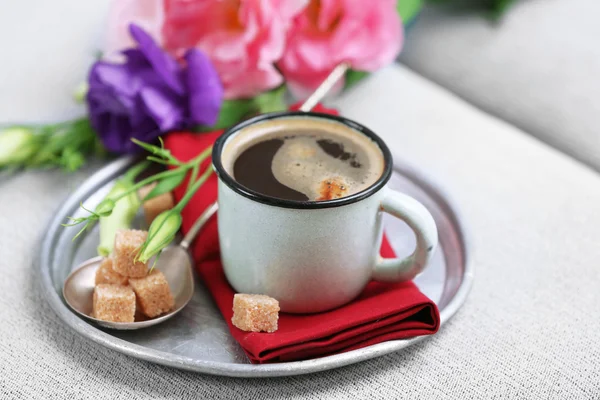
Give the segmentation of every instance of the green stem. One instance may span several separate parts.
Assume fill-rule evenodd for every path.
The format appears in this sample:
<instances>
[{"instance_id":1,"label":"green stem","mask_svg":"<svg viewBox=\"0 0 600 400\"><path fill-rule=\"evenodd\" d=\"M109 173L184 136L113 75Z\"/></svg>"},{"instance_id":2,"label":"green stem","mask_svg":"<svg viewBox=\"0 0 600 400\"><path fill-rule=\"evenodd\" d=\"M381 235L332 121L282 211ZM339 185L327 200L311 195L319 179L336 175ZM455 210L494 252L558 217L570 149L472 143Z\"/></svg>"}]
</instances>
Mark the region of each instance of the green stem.
<instances>
[{"instance_id":1,"label":"green stem","mask_svg":"<svg viewBox=\"0 0 600 400\"><path fill-rule=\"evenodd\" d=\"M212 165L209 165L205 171L200 177L186 192L184 196L174 208L174 209L180 213L194 195L210 176L213 171Z\"/></svg>"},{"instance_id":2,"label":"green stem","mask_svg":"<svg viewBox=\"0 0 600 400\"><path fill-rule=\"evenodd\" d=\"M210 155L212 150L212 146L205 150L196 157L186 164L182 164L180 167L170 170L165 171L151 176L133 185L129 190L129 191L121 194L115 198L111 199L115 202L124 197L129 193L135 191L148 184L160 179L174 175L180 173L182 169L186 171L192 168L197 167Z\"/></svg>"},{"instance_id":3,"label":"green stem","mask_svg":"<svg viewBox=\"0 0 600 400\"><path fill-rule=\"evenodd\" d=\"M190 163L193 164L199 164L207 158L212 152L212 146L210 146L197 156L193 159L192 159Z\"/></svg>"},{"instance_id":4,"label":"green stem","mask_svg":"<svg viewBox=\"0 0 600 400\"><path fill-rule=\"evenodd\" d=\"M210 146L201 153L194 159L193 160L194 166L192 170L191 176L188 182L187 189L185 190L189 191L196 180L199 172L200 166L200 165L212 152L212 146Z\"/></svg>"},{"instance_id":5,"label":"green stem","mask_svg":"<svg viewBox=\"0 0 600 400\"><path fill-rule=\"evenodd\" d=\"M190 188L196 180L198 176L199 170L199 165L197 164L193 167L192 171L186 190L189 190Z\"/></svg>"},{"instance_id":6,"label":"green stem","mask_svg":"<svg viewBox=\"0 0 600 400\"><path fill-rule=\"evenodd\" d=\"M181 169L187 170L191 168L191 165L185 165L181 167L176 169L161 172L151 176L131 186L128 191L121 194L116 197L111 199L115 202L126 196L130 193L139 189L148 184L160 179L174 175L180 173Z\"/></svg>"},{"instance_id":7,"label":"green stem","mask_svg":"<svg viewBox=\"0 0 600 400\"><path fill-rule=\"evenodd\" d=\"M139 163L128 169L123 177L123 179L129 183L133 183L136 177L143 171L151 164L149 161L143 161Z\"/></svg>"}]
</instances>

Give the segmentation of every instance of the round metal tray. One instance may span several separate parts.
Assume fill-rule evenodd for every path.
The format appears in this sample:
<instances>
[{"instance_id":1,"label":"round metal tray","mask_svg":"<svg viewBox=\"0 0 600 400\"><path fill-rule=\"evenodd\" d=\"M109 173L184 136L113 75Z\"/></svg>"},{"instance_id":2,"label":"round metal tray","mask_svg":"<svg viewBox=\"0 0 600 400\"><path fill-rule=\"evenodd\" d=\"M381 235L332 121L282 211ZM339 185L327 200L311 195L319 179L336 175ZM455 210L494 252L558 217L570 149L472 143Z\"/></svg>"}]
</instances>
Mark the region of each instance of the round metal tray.
<instances>
[{"instance_id":1,"label":"round metal tray","mask_svg":"<svg viewBox=\"0 0 600 400\"><path fill-rule=\"evenodd\" d=\"M136 331L124 331L106 330L82 319L70 310L62 298L62 285L71 270L83 261L96 255L96 246L99 240L97 227L91 230L82 238L72 241L77 229L66 229L61 226L68 216L83 216L79 206L81 202L90 210L100 202L115 180L135 161L131 158L123 158L113 162L92 176L62 204L49 224L42 244L39 262L41 285L46 299L67 327L99 344L134 357L169 366L193 371L218 375L244 377L263 377L305 374L344 366L400 350L428 337L423 337L385 342L340 354L302 361L256 365L251 364L237 343L231 336L226 324L205 287L199 281L191 303L177 316L157 326ZM414 280L417 285L439 308L442 328L465 301L473 279L472 268L468 261L467 242L464 230L455 211L437 188L424 180L409 168L396 164L390 186L416 198L428 208L436 220L439 232L439 247L430 266ZM392 245L398 255L408 254L414 248L415 240L409 228L399 220L389 217L384 219L386 231Z\"/></svg>"}]
</instances>

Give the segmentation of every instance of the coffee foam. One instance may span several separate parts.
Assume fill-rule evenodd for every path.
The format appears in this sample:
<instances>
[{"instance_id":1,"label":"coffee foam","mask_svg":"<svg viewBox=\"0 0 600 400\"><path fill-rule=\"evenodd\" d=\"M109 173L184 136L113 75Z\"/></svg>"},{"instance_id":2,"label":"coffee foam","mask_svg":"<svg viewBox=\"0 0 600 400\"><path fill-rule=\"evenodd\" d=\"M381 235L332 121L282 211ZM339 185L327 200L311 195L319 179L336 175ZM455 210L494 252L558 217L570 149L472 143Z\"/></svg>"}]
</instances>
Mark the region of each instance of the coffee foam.
<instances>
[{"instance_id":1,"label":"coffee foam","mask_svg":"<svg viewBox=\"0 0 600 400\"><path fill-rule=\"evenodd\" d=\"M284 143L273 158L272 167L273 174L280 183L304 194L311 200L326 200L348 196L366 189L375 183L384 171L384 157L378 145L365 135L341 123L310 117L299 116L265 121L244 128L228 139L222 153L222 162L226 172L234 178L233 167L238 156L253 145L271 139L284 139ZM356 155L354 161L360 164L360 168L352 167L349 160L344 160L330 156L317 144L317 140L327 140L343 144L344 151Z\"/></svg>"}]
</instances>

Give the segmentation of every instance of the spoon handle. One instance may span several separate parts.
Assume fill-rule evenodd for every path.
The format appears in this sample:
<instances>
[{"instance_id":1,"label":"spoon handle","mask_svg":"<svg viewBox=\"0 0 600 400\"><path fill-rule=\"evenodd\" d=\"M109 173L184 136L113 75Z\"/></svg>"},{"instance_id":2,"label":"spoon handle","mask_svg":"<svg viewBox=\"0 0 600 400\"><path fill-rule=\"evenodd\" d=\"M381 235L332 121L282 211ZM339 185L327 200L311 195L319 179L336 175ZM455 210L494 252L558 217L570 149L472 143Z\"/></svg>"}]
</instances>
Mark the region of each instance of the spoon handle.
<instances>
[{"instance_id":1,"label":"spoon handle","mask_svg":"<svg viewBox=\"0 0 600 400\"><path fill-rule=\"evenodd\" d=\"M300 111L307 112L311 111L325 96L333 87L336 83L346 72L349 68L351 64L344 62L336 66L320 85L304 102L299 109Z\"/></svg>"},{"instance_id":2,"label":"spoon handle","mask_svg":"<svg viewBox=\"0 0 600 400\"><path fill-rule=\"evenodd\" d=\"M180 243L179 246L186 250L188 249L191 243L195 238L198 233L210 218L214 215L218 208L218 203L214 202L206 209L200 217L196 220L191 228Z\"/></svg>"}]
</instances>

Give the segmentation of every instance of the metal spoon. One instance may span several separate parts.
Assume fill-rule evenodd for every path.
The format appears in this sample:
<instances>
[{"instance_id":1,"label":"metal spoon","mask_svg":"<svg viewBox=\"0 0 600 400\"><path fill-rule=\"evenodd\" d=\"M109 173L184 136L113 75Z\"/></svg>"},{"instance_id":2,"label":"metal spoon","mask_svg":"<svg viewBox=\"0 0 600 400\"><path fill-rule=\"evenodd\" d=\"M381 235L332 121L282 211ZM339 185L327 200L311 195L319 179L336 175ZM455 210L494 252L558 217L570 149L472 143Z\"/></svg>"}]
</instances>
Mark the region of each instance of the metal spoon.
<instances>
[{"instance_id":1,"label":"metal spoon","mask_svg":"<svg viewBox=\"0 0 600 400\"><path fill-rule=\"evenodd\" d=\"M96 271L102 261L102 257L95 257L84 262L69 274L63 286L63 297L72 310L81 316L93 321L102 327L123 330L134 330L156 325L172 317L184 308L191 299L194 293L194 278L192 268L192 260L188 250L189 246L206 222L213 216L217 209L216 202L206 209L202 215L197 219L190 230L179 245L166 248L161 253L155 268L159 269L165 276L175 299L175 306L172 311L156 318L141 320L133 322L111 322L98 319L91 316L93 308L93 296Z\"/></svg>"},{"instance_id":2,"label":"metal spoon","mask_svg":"<svg viewBox=\"0 0 600 400\"><path fill-rule=\"evenodd\" d=\"M350 67L350 64L346 62L342 62L336 66L314 92L308 97L300 107L299 110L305 112L310 112L327 94L334 86L337 82L347 71Z\"/></svg>"}]
</instances>

